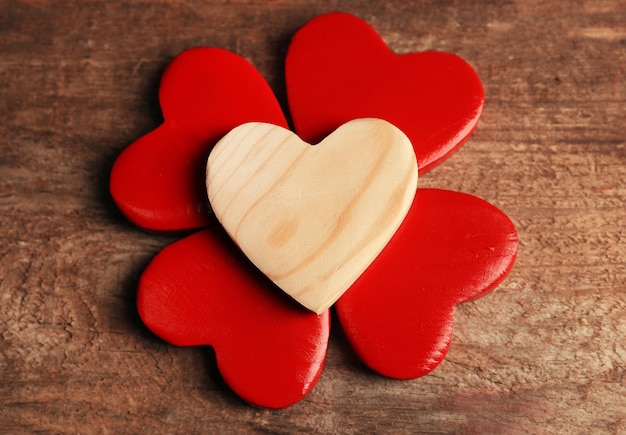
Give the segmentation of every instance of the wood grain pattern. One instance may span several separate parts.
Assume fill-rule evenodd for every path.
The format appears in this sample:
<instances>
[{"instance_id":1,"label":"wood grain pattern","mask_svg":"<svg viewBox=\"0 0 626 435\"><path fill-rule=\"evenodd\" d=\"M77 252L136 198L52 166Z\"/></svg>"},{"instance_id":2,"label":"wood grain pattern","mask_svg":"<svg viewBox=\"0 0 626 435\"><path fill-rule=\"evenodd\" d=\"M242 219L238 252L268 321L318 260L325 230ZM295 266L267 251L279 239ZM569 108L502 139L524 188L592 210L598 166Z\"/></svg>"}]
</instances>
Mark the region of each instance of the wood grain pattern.
<instances>
[{"instance_id":1,"label":"wood grain pattern","mask_svg":"<svg viewBox=\"0 0 626 435\"><path fill-rule=\"evenodd\" d=\"M186 1L3 1L0 9L0 432L10 434L53 433L349 433L420 433L505 434L580 433L617 434L626 432L626 343L626 252L624 218L626 166L626 1L618 0L539 2L532 0L469 2L374 0ZM374 375L359 364L333 321L326 367L313 393L294 407L279 412L251 408L231 393L217 374L213 355L205 349L171 347L152 336L136 317L135 297L138 274L159 250L177 238L140 232L125 221L108 196L108 174L114 158L125 146L161 123L156 93L163 68L180 50L197 45L214 45L237 51L260 69L286 106L282 68L289 38L308 18L339 8L368 20L396 53L433 49L455 52L470 62L483 80L487 100L476 133L450 160L420 179L420 186L451 189L478 195L504 210L518 226L520 253L511 275L488 297L457 307L452 345L446 359L431 375L403 383Z\"/></svg>"},{"instance_id":2,"label":"wood grain pattern","mask_svg":"<svg viewBox=\"0 0 626 435\"><path fill-rule=\"evenodd\" d=\"M341 126L319 144L310 145L288 130L267 123L248 123L234 129L218 142L209 156L207 166L207 192L213 211L231 237L254 264L282 289L305 307L319 314L328 309L354 282L378 255L396 231L411 206L417 186L417 163L411 143L404 133L388 122L378 119L357 119Z\"/></svg>"}]
</instances>

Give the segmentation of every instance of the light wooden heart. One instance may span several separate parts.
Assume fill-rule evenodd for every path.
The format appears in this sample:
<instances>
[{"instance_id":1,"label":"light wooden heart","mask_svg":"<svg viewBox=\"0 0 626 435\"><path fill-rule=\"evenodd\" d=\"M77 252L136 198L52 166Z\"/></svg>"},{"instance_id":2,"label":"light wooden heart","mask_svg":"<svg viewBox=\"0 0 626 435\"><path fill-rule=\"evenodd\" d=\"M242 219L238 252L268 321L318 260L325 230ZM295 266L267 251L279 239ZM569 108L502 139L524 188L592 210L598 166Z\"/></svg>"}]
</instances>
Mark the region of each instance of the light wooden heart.
<instances>
[{"instance_id":1,"label":"light wooden heart","mask_svg":"<svg viewBox=\"0 0 626 435\"><path fill-rule=\"evenodd\" d=\"M257 267L285 292L309 309L319 314L329 308L354 282L379 254L402 222L415 196L417 184L417 163L411 143L403 132L388 122L378 119L368 118L351 121L341 126L319 144L310 145L288 130L274 125L256 122L247 123L233 129L216 144L208 159L207 168L207 187L209 199L215 214L233 240Z\"/></svg>"}]
</instances>

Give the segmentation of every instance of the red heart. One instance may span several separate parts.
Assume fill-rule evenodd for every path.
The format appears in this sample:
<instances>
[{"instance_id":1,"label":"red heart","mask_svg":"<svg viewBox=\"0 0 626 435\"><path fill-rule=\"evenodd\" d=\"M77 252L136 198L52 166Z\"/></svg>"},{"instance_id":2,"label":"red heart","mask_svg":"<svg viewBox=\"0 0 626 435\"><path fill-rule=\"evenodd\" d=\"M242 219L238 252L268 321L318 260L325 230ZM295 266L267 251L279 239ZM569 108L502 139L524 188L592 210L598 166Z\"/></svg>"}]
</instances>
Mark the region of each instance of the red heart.
<instances>
[{"instance_id":1,"label":"red heart","mask_svg":"<svg viewBox=\"0 0 626 435\"><path fill-rule=\"evenodd\" d=\"M470 65L456 55L432 51L402 55L395 55L372 27L357 17L343 13L332 13L320 16L310 21L296 33L289 47L286 62L286 77L288 100L296 131L306 141L315 143L347 121L358 118L375 117L385 119L403 130L414 144L421 176L441 162L462 145L475 129L483 107L484 93L480 80Z\"/></svg>"},{"instance_id":2,"label":"red heart","mask_svg":"<svg viewBox=\"0 0 626 435\"><path fill-rule=\"evenodd\" d=\"M335 304L340 322L350 343L363 362L378 373L395 378L414 378L432 371L443 359L448 349L452 335L454 305L479 297L497 286L512 268L517 252L518 239L514 225L504 213L490 204L474 196L451 191L432 189L418 189L414 203L403 224L377 259Z\"/></svg>"},{"instance_id":3,"label":"red heart","mask_svg":"<svg viewBox=\"0 0 626 435\"><path fill-rule=\"evenodd\" d=\"M272 408L286 407L300 400L315 386L323 367L327 347L329 328L329 311L318 316L302 308L286 296L250 264L221 229L215 228L197 233L168 246L155 257L141 277L137 302L140 315L145 324L156 334L172 344L186 346L207 344L213 346L220 371L227 384L245 400L255 405Z\"/></svg>"},{"instance_id":4,"label":"red heart","mask_svg":"<svg viewBox=\"0 0 626 435\"><path fill-rule=\"evenodd\" d=\"M213 145L232 128L249 121L261 121L288 127L284 115L270 87L257 70L245 59L231 52L216 48L195 48L180 53L168 66L163 75L159 91L159 96L164 118L163 125L134 142L119 155L111 172L110 189L115 202L130 221L146 229L166 231L205 227L211 220L204 182L206 158Z\"/></svg>"}]
</instances>

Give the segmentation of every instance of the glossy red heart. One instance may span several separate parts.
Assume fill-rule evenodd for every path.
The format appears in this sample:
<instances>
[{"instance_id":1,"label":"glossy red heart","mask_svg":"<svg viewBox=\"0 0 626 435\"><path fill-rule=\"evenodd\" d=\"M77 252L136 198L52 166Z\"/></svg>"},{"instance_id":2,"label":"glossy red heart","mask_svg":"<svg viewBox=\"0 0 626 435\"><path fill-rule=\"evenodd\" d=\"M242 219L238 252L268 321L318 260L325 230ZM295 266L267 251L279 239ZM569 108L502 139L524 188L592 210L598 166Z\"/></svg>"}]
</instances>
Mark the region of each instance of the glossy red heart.
<instances>
[{"instance_id":1,"label":"glossy red heart","mask_svg":"<svg viewBox=\"0 0 626 435\"><path fill-rule=\"evenodd\" d=\"M401 55L394 54L372 27L361 19L345 13L332 13L313 18L295 34L289 47L286 62L286 81L289 105L296 131L306 142L315 143L344 123L353 119L371 117L382 118L394 124L407 134L414 146L421 175L441 162L459 148L475 129L483 107L484 93L480 79L469 64L454 54L431 51Z\"/></svg>"},{"instance_id":2,"label":"glossy red heart","mask_svg":"<svg viewBox=\"0 0 626 435\"><path fill-rule=\"evenodd\" d=\"M340 322L350 343L362 361L376 372L392 378L414 378L432 371L443 359L448 349L452 335L454 305L476 298L496 287L512 268L517 252L518 239L514 225L502 211L481 199L467 194L437 189L418 189L414 203L403 224L377 259L335 304Z\"/></svg>"},{"instance_id":3,"label":"glossy red heart","mask_svg":"<svg viewBox=\"0 0 626 435\"><path fill-rule=\"evenodd\" d=\"M270 87L257 70L245 59L231 52L217 48L194 48L182 52L168 66L163 75L159 92L164 121L158 128L134 142L117 157L111 173L110 190L117 205L130 221L143 228L162 231L189 229L205 226L212 221L204 184L206 158L213 145L232 128L249 121L261 121L286 127L287 123L280 107Z\"/></svg>"},{"instance_id":4,"label":"glossy red heart","mask_svg":"<svg viewBox=\"0 0 626 435\"><path fill-rule=\"evenodd\" d=\"M166 341L179 346L210 345L214 348L219 369L225 381L243 399L255 405L272 408L286 407L302 399L315 385L323 368L329 333L329 312L317 315L306 310L286 296L248 262L221 228L213 228L194 234L167 247L154 258L141 277L137 302L139 313L144 323L157 335Z\"/></svg>"}]
</instances>

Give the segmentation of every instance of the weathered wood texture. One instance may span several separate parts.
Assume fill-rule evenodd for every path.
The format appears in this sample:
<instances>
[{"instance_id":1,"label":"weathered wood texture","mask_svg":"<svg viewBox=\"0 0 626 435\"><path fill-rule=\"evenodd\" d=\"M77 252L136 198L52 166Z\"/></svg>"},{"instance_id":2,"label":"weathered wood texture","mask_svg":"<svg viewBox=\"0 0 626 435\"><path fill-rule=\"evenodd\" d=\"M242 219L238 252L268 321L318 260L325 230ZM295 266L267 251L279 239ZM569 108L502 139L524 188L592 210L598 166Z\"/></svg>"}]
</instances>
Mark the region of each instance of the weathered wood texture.
<instances>
[{"instance_id":1,"label":"weathered wood texture","mask_svg":"<svg viewBox=\"0 0 626 435\"><path fill-rule=\"evenodd\" d=\"M319 1L86 1L0 1L0 431L8 433L209 433L253 431L275 433L309 432L380 433L626 433L626 268L625 264L626 136L626 1L540 2L529 0L495 2ZM258 66L284 103L283 61L289 37L312 16L331 10L345 10L368 20L397 52L433 49L455 52L469 61L483 79L486 92L485 113L474 136L453 158L421 179L419 184L473 193L504 209L519 227L520 256L509 278L488 297L458 307L452 348L445 361L431 375L412 381L393 381L373 375L357 362L335 322L326 367L317 388L303 402L283 411L250 408L230 392L220 380L210 350L172 347L155 338L139 322L133 302L138 275L152 256L175 238L148 234L130 226L116 210L107 192L108 172L120 149L161 122L156 95L159 77L166 63L182 49L197 45L214 45L237 51Z\"/></svg>"}]
</instances>

